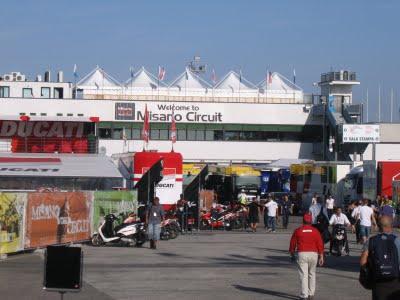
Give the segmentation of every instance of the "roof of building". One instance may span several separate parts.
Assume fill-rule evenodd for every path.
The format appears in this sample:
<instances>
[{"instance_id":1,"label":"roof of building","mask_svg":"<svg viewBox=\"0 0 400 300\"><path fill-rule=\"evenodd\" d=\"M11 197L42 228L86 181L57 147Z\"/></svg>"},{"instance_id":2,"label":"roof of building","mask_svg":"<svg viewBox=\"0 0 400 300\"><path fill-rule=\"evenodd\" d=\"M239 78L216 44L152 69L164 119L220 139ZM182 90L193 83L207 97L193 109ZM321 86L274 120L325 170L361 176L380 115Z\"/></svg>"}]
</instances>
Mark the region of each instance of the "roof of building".
<instances>
[{"instance_id":1,"label":"roof of building","mask_svg":"<svg viewBox=\"0 0 400 300\"><path fill-rule=\"evenodd\" d=\"M276 72L273 72L271 76L271 81L267 83L268 79L267 78L261 81L258 85L258 87L264 90L266 89L269 91L276 91L274 90L281 91L291 92L296 91L302 91L302 89L298 86L282 75Z\"/></svg>"},{"instance_id":2,"label":"roof of building","mask_svg":"<svg viewBox=\"0 0 400 300\"><path fill-rule=\"evenodd\" d=\"M254 84L247 80L244 76L233 71L229 71L215 86L216 89L228 89L234 91L242 90L257 89L257 88Z\"/></svg>"},{"instance_id":3,"label":"roof of building","mask_svg":"<svg viewBox=\"0 0 400 300\"><path fill-rule=\"evenodd\" d=\"M204 89L211 88L211 85L203 79L189 70L187 67L184 72L179 75L170 85L170 87L177 87L180 89Z\"/></svg>"},{"instance_id":4,"label":"roof of building","mask_svg":"<svg viewBox=\"0 0 400 300\"><path fill-rule=\"evenodd\" d=\"M28 176L39 177L82 177L105 178L123 178L117 167L108 157L102 155L84 154L51 154L29 153L2 153L0 156L0 176L13 176L24 177Z\"/></svg>"},{"instance_id":5,"label":"roof of building","mask_svg":"<svg viewBox=\"0 0 400 300\"><path fill-rule=\"evenodd\" d=\"M110 75L106 73L103 69L98 66L94 69L77 83L77 85L82 86L94 86L98 88L109 87L120 87L121 85L118 80L117 80Z\"/></svg>"},{"instance_id":6,"label":"roof of building","mask_svg":"<svg viewBox=\"0 0 400 300\"><path fill-rule=\"evenodd\" d=\"M135 88L148 88L155 89L159 86L166 86L165 84L157 79L157 77L148 71L142 66L139 71L138 71L134 74L132 78L128 79L125 83L125 86Z\"/></svg>"}]
</instances>

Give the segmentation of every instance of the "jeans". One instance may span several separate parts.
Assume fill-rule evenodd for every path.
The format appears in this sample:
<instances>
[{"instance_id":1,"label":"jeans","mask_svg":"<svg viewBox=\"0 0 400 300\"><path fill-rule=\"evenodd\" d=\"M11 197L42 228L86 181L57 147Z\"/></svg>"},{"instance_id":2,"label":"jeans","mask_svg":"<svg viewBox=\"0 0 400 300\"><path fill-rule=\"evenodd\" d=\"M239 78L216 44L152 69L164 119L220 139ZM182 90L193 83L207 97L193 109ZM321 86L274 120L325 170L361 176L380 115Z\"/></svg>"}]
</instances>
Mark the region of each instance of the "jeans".
<instances>
[{"instance_id":1,"label":"jeans","mask_svg":"<svg viewBox=\"0 0 400 300\"><path fill-rule=\"evenodd\" d=\"M370 234L371 230L371 226L366 226L360 225L360 234L361 238L364 237L368 238Z\"/></svg>"},{"instance_id":2,"label":"jeans","mask_svg":"<svg viewBox=\"0 0 400 300\"><path fill-rule=\"evenodd\" d=\"M158 240L160 239L161 225L162 224L157 224L149 223L148 226L148 236L149 240Z\"/></svg>"},{"instance_id":3,"label":"jeans","mask_svg":"<svg viewBox=\"0 0 400 300\"><path fill-rule=\"evenodd\" d=\"M288 227L289 219L289 213L285 213L283 214L282 215L282 223L284 224L282 224L285 229Z\"/></svg>"},{"instance_id":4,"label":"jeans","mask_svg":"<svg viewBox=\"0 0 400 300\"><path fill-rule=\"evenodd\" d=\"M300 275L301 289L300 298L307 298L310 296L314 296L315 292L316 284L316 269L318 261L318 254L315 252L299 252L297 261L299 274Z\"/></svg>"},{"instance_id":5,"label":"jeans","mask_svg":"<svg viewBox=\"0 0 400 300\"><path fill-rule=\"evenodd\" d=\"M268 229L272 229L270 230L275 231L276 227L276 217L274 217L268 216Z\"/></svg>"}]
</instances>

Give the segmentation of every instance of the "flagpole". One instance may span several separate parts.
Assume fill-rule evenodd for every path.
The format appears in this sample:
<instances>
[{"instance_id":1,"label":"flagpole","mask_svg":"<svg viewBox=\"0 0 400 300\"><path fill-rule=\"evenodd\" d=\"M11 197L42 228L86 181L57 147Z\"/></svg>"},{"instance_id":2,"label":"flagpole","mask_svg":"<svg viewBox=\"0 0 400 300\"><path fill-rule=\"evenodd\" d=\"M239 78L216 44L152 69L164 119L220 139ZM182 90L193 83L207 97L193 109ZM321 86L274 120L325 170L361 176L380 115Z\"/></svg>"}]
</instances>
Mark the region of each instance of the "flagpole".
<instances>
[{"instance_id":1,"label":"flagpole","mask_svg":"<svg viewBox=\"0 0 400 300\"><path fill-rule=\"evenodd\" d=\"M393 87L391 90L391 113L390 122L393 123Z\"/></svg>"},{"instance_id":2,"label":"flagpole","mask_svg":"<svg viewBox=\"0 0 400 300\"><path fill-rule=\"evenodd\" d=\"M380 124L381 120L381 88L379 84L378 89L378 121Z\"/></svg>"},{"instance_id":3,"label":"flagpole","mask_svg":"<svg viewBox=\"0 0 400 300\"><path fill-rule=\"evenodd\" d=\"M367 105L365 106L367 106L366 111L367 109L366 114L367 124L369 121L369 96L368 89L367 87L366 96L366 101Z\"/></svg>"}]
</instances>

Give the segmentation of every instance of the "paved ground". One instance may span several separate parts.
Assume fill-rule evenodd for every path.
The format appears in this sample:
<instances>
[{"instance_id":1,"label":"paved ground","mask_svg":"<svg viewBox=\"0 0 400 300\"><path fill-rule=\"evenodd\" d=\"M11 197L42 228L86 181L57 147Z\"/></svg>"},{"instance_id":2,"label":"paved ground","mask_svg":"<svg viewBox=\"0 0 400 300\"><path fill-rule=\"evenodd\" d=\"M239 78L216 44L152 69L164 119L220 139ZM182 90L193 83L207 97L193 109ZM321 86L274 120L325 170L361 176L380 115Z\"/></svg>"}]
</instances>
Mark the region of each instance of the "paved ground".
<instances>
[{"instance_id":1,"label":"paved ground","mask_svg":"<svg viewBox=\"0 0 400 300\"><path fill-rule=\"evenodd\" d=\"M176 240L161 242L158 250L115 247L96 248L84 245L84 290L78 294L66 294L64 299L206 299L218 298L239 299L297 299L299 288L298 276L295 266L289 262L287 250L290 233L281 231L275 234L267 234L261 231L255 234L240 232L228 233L224 232L202 233L195 235L180 236ZM61 299L58 295L41 290L43 274L43 261L40 253L15 255L4 261L0 261L0 299ZM358 284L358 260L360 246L351 242L351 257L329 257L326 266L318 269L318 278L317 299L327 300L350 299L369 299L369 294Z\"/></svg>"}]
</instances>

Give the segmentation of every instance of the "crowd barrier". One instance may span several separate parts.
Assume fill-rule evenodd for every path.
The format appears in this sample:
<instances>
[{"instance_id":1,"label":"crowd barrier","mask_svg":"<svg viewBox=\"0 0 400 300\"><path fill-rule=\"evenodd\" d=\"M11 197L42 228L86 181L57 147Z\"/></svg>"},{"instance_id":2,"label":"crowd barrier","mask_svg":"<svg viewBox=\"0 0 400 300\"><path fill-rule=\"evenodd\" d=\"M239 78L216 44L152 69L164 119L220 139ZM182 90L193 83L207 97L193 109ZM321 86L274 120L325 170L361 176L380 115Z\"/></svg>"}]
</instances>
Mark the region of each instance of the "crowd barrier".
<instances>
[{"instance_id":1,"label":"crowd barrier","mask_svg":"<svg viewBox=\"0 0 400 300\"><path fill-rule=\"evenodd\" d=\"M117 214L137 211L137 191L81 191L79 192L0 192L0 254L4 254L43 247L47 245L86 241L98 227L103 217L109 213Z\"/></svg>"}]
</instances>

